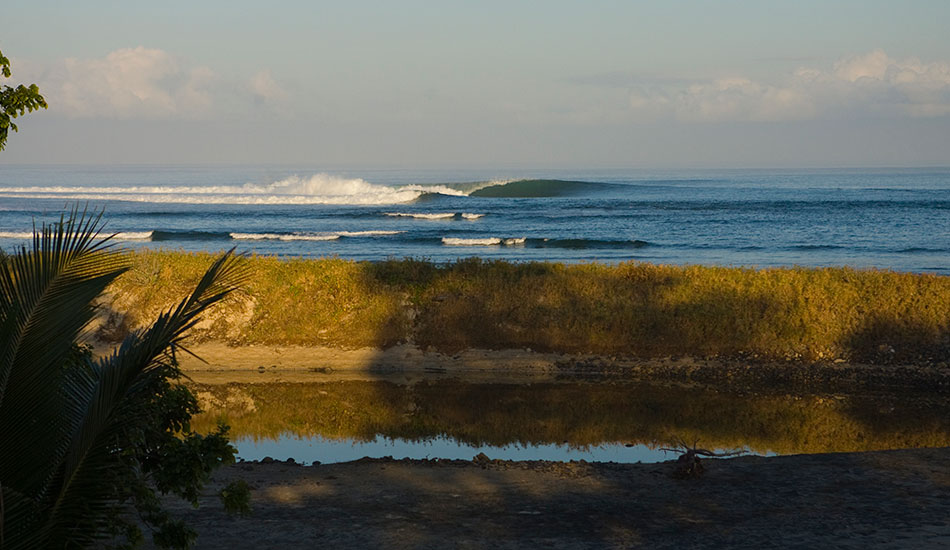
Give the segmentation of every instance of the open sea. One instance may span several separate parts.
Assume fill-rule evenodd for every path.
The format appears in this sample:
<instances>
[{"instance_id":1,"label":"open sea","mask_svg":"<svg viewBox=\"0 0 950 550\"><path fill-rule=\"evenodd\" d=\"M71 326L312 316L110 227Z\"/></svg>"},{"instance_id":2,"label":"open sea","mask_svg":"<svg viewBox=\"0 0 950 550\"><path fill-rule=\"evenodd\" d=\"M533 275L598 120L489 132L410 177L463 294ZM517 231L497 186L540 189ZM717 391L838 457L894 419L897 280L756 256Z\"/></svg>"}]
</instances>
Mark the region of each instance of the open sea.
<instances>
[{"instance_id":1,"label":"open sea","mask_svg":"<svg viewBox=\"0 0 950 550\"><path fill-rule=\"evenodd\" d=\"M657 172L630 170L493 171L489 170L382 170L328 171L317 167L233 166L44 166L0 165L0 248L9 251L28 240L33 225L58 219L61 212L78 204L104 210L107 230L126 246L209 251L229 249L275 255L301 257L334 256L362 260L410 257L442 262L470 256L515 261L600 262L642 261L656 263L749 266L849 266L950 274L950 168L807 170L700 170Z\"/></svg>"}]
</instances>

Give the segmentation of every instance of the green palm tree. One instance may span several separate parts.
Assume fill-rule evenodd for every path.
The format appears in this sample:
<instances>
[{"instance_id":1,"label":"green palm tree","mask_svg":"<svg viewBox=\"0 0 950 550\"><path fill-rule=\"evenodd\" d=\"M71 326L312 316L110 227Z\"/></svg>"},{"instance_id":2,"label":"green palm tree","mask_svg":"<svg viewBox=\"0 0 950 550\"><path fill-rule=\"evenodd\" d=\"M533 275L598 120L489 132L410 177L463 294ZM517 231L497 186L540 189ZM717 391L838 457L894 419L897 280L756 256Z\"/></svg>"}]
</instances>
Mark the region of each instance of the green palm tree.
<instances>
[{"instance_id":1,"label":"green palm tree","mask_svg":"<svg viewBox=\"0 0 950 550\"><path fill-rule=\"evenodd\" d=\"M0 506L0 548L77 548L115 534L129 503L144 511L144 522L181 528L162 515L152 488L197 500L197 490L214 466L234 458L223 431L205 437L189 432L188 419L197 408L190 392L171 382L180 375L174 357L183 337L204 310L236 289L246 277L245 264L229 251L214 262L201 279L192 294L161 315L148 327L131 333L112 354L95 360L76 345L95 313L94 299L130 266L127 254L112 247L108 237L101 237L101 216L73 210L71 214L34 232L32 245L0 258ZM155 539L160 545L183 546L189 539L166 529ZM137 528L130 522L122 533L127 542L135 542Z\"/></svg>"}]
</instances>

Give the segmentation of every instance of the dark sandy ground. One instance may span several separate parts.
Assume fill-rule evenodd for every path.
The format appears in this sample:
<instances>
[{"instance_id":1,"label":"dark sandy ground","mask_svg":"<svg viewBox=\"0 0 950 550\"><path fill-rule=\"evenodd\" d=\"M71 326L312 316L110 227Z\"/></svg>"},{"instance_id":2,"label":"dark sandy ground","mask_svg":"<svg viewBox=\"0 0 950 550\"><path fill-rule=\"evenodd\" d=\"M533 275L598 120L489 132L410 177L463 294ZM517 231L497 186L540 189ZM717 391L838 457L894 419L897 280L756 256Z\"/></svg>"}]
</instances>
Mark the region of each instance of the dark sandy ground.
<instances>
[{"instance_id":1,"label":"dark sandy ground","mask_svg":"<svg viewBox=\"0 0 950 550\"><path fill-rule=\"evenodd\" d=\"M365 459L348 463L308 466L284 463L242 463L218 471L204 494L202 508L195 510L185 503L174 503L175 510L200 532L197 547L210 549L269 548L678 548L950 548L950 448L705 460L706 472L700 479L673 479L674 463L641 464L475 461L402 461ZM216 494L229 480L243 478L252 486L252 516L244 518L227 517Z\"/></svg>"}]
</instances>

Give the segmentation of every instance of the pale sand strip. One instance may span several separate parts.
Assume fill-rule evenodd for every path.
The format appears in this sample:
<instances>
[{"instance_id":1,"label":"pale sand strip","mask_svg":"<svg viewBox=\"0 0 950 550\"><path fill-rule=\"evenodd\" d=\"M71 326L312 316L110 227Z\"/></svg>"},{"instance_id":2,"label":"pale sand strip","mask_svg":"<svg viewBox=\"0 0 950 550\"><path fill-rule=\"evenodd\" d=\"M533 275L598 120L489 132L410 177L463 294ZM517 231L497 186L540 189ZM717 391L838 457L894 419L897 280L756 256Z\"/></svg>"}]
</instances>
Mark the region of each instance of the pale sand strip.
<instances>
[{"instance_id":1,"label":"pale sand strip","mask_svg":"<svg viewBox=\"0 0 950 550\"><path fill-rule=\"evenodd\" d=\"M446 377L458 378L473 382L499 380L510 381L631 380L709 386L714 388L785 392L844 391L880 391L938 395L950 391L950 369L912 365L874 365L823 363L802 364L793 362L759 363L713 358L670 357L651 359L541 353L528 350L496 350L470 349L451 354L422 350L412 345L402 345L383 350L371 348L348 349L293 346L229 346L223 343L207 342L187 348L206 361L202 362L182 352L178 357L185 373L195 381L203 383L300 381L307 382L346 380L387 380L403 382Z\"/></svg>"}]
</instances>

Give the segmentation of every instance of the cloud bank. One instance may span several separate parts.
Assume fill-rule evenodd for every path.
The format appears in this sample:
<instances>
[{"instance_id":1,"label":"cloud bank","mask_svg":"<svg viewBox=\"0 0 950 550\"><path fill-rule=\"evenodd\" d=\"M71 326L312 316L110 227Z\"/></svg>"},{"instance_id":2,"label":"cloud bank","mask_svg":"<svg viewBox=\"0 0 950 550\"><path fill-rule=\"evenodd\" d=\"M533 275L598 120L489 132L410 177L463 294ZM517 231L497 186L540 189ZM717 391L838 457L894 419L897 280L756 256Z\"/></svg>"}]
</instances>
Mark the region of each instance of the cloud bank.
<instances>
[{"instance_id":1,"label":"cloud bank","mask_svg":"<svg viewBox=\"0 0 950 550\"><path fill-rule=\"evenodd\" d=\"M942 62L925 63L916 58L897 60L891 58L881 49L869 53L841 59L829 69L800 68L780 83L763 82L743 77L722 78L683 85L637 86L630 91L629 104L637 118L652 119L671 117L686 122L750 121L780 121L825 118L882 116L936 117L950 115L950 63Z\"/></svg>"},{"instance_id":2,"label":"cloud bank","mask_svg":"<svg viewBox=\"0 0 950 550\"><path fill-rule=\"evenodd\" d=\"M140 47L114 50L102 58L84 59L68 58L37 73L35 78L52 111L78 118L96 117L124 119L147 119L204 117L246 107L262 100L273 102L285 99L287 95L268 71L263 70L247 79L243 86L235 84L234 79L224 78L208 67L192 66L163 50Z\"/></svg>"}]
</instances>

